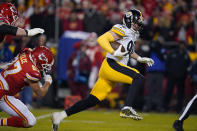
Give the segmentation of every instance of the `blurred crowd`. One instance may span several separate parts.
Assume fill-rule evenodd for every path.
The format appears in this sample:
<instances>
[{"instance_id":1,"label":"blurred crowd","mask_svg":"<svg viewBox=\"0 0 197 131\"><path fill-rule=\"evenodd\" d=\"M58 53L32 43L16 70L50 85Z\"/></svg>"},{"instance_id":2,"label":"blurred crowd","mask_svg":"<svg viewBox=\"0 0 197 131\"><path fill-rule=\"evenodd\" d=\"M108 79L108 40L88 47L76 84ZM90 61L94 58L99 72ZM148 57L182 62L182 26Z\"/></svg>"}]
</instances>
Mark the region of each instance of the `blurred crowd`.
<instances>
[{"instance_id":1,"label":"blurred crowd","mask_svg":"<svg viewBox=\"0 0 197 131\"><path fill-rule=\"evenodd\" d=\"M67 66L68 86L71 91L71 95L78 95L83 98L86 97L89 91L93 86L97 78L98 71L105 54L96 42L96 37L111 29L114 24L121 23L124 11L133 8L141 10L144 18L143 25L144 23L143 31L141 32L141 40L137 41L136 46L136 52L143 56L149 56L155 61L155 65L151 67L146 67L145 65L137 63L135 60L130 60L129 65L139 70L146 77L146 81L141 89L133 90L137 94L141 94L133 97L134 105L133 105L146 112L154 110L161 112L165 112L173 109L178 112L180 112L184 106L186 96L190 98L195 92L195 88L197 81L197 68L195 59L191 59L189 52L195 52L196 48L197 28L196 30L197 4L197 0L59 0L59 3L55 0L15 0L14 2L18 9L21 18L17 21L17 26L27 29L39 27L45 29L45 34L30 38L25 37L21 38L7 36L6 43L0 46L0 57L1 61L9 61L22 49L26 47L32 48L39 45L57 46L56 35L58 35L58 39L65 31L81 31L90 32L90 35L86 39L79 42L74 45L74 50L67 62ZM115 101L120 106L129 85L118 85L114 92L118 92L118 96L109 97L109 103ZM7 47L14 44L14 49ZM177 100L175 99L173 94L176 94ZM176 101L170 102L171 98ZM123 86L120 90L119 87Z\"/></svg>"},{"instance_id":2,"label":"blurred crowd","mask_svg":"<svg viewBox=\"0 0 197 131\"><path fill-rule=\"evenodd\" d=\"M59 37L64 31L71 30L79 30L89 32L95 32L100 35L111 28L113 24L122 23L122 17L125 11L134 8L141 10L144 18L144 29L141 36L142 40L155 40L159 39L165 41L185 41L189 45L194 44L194 33L195 35L194 27L195 11L197 4L196 0L131 0L59 0L58 7L56 7L57 1L51 0L19 0L15 2L22 19L19 26L27 28L41 27L45 29L45 33L47 37L47 40L54 40L55 32L55 14L58 14L59 26Z\"/></svg>"}]
</instances>

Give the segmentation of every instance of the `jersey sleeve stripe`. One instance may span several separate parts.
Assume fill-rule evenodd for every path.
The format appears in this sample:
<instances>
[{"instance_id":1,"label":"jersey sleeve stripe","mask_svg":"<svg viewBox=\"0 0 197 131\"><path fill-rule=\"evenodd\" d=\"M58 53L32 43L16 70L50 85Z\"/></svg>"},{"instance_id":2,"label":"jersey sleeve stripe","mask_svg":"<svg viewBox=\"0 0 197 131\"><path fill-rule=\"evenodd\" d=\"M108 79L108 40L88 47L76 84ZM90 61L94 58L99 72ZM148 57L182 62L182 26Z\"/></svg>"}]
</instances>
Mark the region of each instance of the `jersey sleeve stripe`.
<instances>
[{"instance_id":1,"label":"jersey sleeve stripe","mask_svg":"<svg viewBox=\"0 0 197 131\"><path fill-rule=\"evenodd\" d=\"M2 83L0 79L0 89L4 90L3 84Z\"/></svg>"},{"instance_id":2,"label":"jersey sleeve stripe","mask_svg":"<svg viewBox=\"0 0 197 131\"><path fill-rule=\"evenodd\" d=\"M143 17L141 11L140 14L141 18L140 16L141 21L143 21Z\"/></svg>"},{"instance_id":3,"label":"jersey sleeve stripe","mask_svg":"<svg viewBox=\"0 0 197 131\"><path fill-rule=\"evenodd\" d=\"M112 29L116 30L125 35L125 32L123 30L116 27L112 27Z\"/></svg>"},{"instance_id":4,"label":"jersey sleeve stripe","mask_svg":"<svg viewBox=\"0 0 197 131\"><path fill-rule=\"evenodd\" d=\"M37 81L40 80L36 78L31 76L27 73L26 74L27 78L34 81Z\"/></svg>"},{"instance_id":5,"label":"jersey sleeve stripe","mask_svg":"<svg viewBox=\"0 0 197 131\"><path fill-rule=\"evenodd\" d=\"M114 29L112 29L110 30L121 36L125 36L125 35L118 31Z\"/></svg>"},{"instance_id":6,"label":"jersey sleeve stripe","mask_svg":"<svg viewBox=\"0 0 197 131\"><path fill-rule=\"evenodd\" d=\"M8 83L6 81L2 75L0 73L0 78L1 84L2 82L1 88L3 88L3 89L8 91L9 89Z\"/></svg>"}]
</instances>

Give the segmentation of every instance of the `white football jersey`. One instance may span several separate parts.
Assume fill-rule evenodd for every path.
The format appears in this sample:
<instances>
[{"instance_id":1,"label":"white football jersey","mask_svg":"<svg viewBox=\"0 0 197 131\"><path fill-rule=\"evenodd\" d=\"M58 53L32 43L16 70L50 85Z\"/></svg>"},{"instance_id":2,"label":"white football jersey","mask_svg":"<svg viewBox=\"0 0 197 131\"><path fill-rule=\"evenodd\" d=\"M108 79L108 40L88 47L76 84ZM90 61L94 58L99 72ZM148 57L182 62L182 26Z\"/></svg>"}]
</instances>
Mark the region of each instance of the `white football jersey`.
<instances>
[{"instance_id":1,"label":"white football jersey","mask_svg":"<svg viewBox=\"0 0 197 131\"><path fill-rule=\"evenodd\" d=\"M121 63L125 65L127 65L129 58L129 54L133 53L134 52L135 42L139 37L139 32L133 31L130 29L125 26L127 25L117 24L113 26L111 30L112 31L119 35L123 37L122 39L116 41L119 42L129 53L128 55L127 53L127 55L120 58L114 56L109 53L108 52L106 57L109 58L116 60L116 61Z\"/></svg>"}]
</instances>

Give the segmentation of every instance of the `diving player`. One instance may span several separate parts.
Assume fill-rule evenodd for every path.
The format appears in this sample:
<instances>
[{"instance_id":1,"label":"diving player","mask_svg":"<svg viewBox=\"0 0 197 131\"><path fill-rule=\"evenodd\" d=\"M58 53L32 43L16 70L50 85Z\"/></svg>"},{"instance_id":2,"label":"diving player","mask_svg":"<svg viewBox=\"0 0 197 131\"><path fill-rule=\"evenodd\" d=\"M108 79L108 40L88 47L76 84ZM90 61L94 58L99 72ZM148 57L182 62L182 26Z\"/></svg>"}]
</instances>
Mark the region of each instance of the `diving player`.
<instances>
[{"instance_id":1,"label":"diving player","mask_svg":"<svg viewBox=\"0 0 197 131\"><path fill-rule=\"evenodd\" d=\"M0 68L4 68L5 69L1 71L0 76L0 109L10 115L12 116L8 118L0 118L0 126L4 126L21 127L25 128L34 126L36 123L36 119L35 117L29 110L20 100L15 98L14 95L15 95L21 91L25 86L29 85L32 89L37 95L39 97L44 97L48 90L48 89L52 82L52 77L49 75L44 75L45 84L43 85L39 82L41 78L41 71L45 72L46 71L50 71L52 66L54 62L53 56L50 50L44 46L40 46L33 49L34 50L28 49L26 49L14 59L11 63L8 63L0 64Z\"/></svg>"},{"instance_id":2,"label":"diving player","mask_svg":"<svg viewBox=\"0 0 197 131\"><path fill-rule=\"evenodd\" d=\"M139 38L139 31L141 28L143 19L142 14L139 10L133 9L126 12L123 19L123 24L117 24L113 26L111 30L105 33L98 38L97 41L102 48L108 52L106 57L101 66L99 73L98 79L92 90L87 98L80 101L75 104L69 108L61 112L57 112L53 113L52 117L53 129L55 131L58 129L58 126L63 119L86 109L94 106L104 100L108 94L109 94L116 83L123 83L132 84L131 89L133 85L134 86L138 85L144 81L144 77L135 69L128 66L127 65L129 59L132 58L136 59L139 62L148 64L148 66L152 66L155 62L151 59L146 57L141 57L134 52L135 41ZM130 95L128 93L128 97L126 102L120 113L121 117L131 118L136 120L140 120L143 118L138 115L132 107L131 107L129 99ZM121 44L117 50L113 50L110 44L115 41ZM124 46L125 50L123 53L121 50Z\"/></svg>"}]
</instances>

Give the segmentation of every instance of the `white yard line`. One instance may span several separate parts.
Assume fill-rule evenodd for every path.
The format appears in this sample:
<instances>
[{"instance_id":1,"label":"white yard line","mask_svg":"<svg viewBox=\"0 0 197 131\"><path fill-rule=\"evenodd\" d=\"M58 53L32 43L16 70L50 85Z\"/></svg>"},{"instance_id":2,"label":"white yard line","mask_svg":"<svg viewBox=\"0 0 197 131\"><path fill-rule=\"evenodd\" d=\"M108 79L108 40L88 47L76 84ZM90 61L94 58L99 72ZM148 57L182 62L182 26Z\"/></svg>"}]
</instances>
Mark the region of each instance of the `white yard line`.
<instances>
[{"instance_id":1,"label":"white yard line","mask_svg":"<svg viewBox=\"0 0 197 131\"><path fill-rule=\"evenodd\" d=\"M89 124L93 123L97 124L100 123L104 123L104 121L98 121L84 120L64 120L61 122L74 122L87 123L91 123ZM50 113L48 114L47 114L36 117L37 120L44 119L50 117L51 117L52 114Z\"/></svg>"},{"instance_id":2,"label":"white yard line","mask_svg":"<svg viewBox=\"0 0 197 131\"><path fill-rule=\"evenodd\" d=\"M35 118L38 120L50 117L52 114L50 113L48 114L42 115Z\"/></svg>"},{"instance_id":3,"label":"white yard line","mask_svg":"<svg viewBox=\"0 0 197 131\"><path fill-rule=\"evenodd\" d=\"M66 123L74 122L77 123L94 124L101 124L106 122L102 121L98 121L86 120L64 120L61 122ZM168 127L170 126L166 124L158 125L146 123L143 123L143 127L144 126L148 126L147 127L151 125L151 126L158 127ZM50 114L47 114L36 117L37 120L45 119L46 118L51 117L52 113L48 113ZM125 126L132 125L132 123L116 123L116 125L120 125ZM137 126L142 126L142 125L138 124L140 125L136 124L134 125ZM197 128L193 128L192 130L196 129ZM146 113L145 115L150 115ZM195 116L193 115L193 117L197 117ZM108 114L107 112L106 114Z\"/></svg>"},{"instance_id":4,"label":"white yard line","mask_svg":"<svg viewBox=\"0 0 197 131\"><path fill-rule=\"evenodd\" d=\"M84 123L93 124L97 124L104 123L104 121L99 121L85 120L64 120L61 122L65 123L70 122L75 122Z\"/></svg>"}]
</instances>

